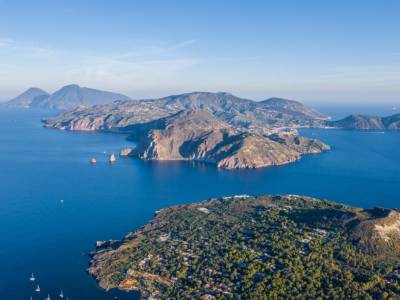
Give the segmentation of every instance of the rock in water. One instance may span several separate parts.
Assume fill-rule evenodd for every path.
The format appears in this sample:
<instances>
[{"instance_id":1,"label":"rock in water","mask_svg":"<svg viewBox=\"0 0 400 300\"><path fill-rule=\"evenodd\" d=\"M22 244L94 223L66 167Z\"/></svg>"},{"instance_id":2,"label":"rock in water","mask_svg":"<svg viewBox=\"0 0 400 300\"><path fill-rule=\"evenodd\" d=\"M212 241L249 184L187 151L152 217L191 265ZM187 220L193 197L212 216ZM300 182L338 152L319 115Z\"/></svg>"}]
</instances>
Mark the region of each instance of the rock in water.
<instances>
[{"instance_id":1,"label":"rock in water","mask_svg":"<svg viewBox=\"0 0 400 300\"><path fill-rule=\"evenodd\" d=\"M119 156L122 157L126 157L131 155L133 150L133 149L129 147L125 148L124 148L120 151Z\"/></svg>"},{"instance_id":2,"label":"rock in water","mask_svg":"<svg viewBox=\"0 0 400 300\"><path fill-rule=\"evenodd\" d=\"M109 162L112 163L116 161L116 158L113 152L109 157Z\"/></svg>"}]
</instances>

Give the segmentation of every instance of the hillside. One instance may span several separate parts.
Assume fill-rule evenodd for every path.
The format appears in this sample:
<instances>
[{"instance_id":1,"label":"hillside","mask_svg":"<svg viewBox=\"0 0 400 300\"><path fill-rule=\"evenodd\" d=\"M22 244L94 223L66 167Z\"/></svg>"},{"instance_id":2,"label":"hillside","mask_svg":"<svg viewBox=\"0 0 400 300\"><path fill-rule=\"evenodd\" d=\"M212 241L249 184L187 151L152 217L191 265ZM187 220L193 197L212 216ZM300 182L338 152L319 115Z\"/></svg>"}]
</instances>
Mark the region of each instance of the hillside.
<instances>
[{"instance_id":1,"label":"hillside","mask_svg":"<svg viewBox=\"0 0 400 300\"><path fill-rule=\"evenodd\" d=\"M262 132L271 128L313 126L321 126L326 117L307 109L302 105L278 105L276 100L273 104L254 101L237 97L228 93L216 93L194 92L157 99L130 101L120 101L111 104L71 110L65 112L54 118L46 120L46 127L70 130L107 130L113 128L122 128L130 125L149 122L160 118L169 116L186 109L206 109L219 119L234 127L254 131Z\"/></svg>"},{"instance_id":2,"label":"hillside","mask_svg":"<svg viewBox=\"0 0 400 300\"><path fill-rule=\"evenodd\" d=\"M397 299L400 292L398 269L400 265L400 251L397 245L400 226L399 211L377 209L365 210L307 197L291 196L239 196L219 198L188 205L181 205L159 211L154 219L141 228L128 234L120 241L97 242L98 249L91 254L92 259L88 272L97 279L100 286L107 290L114 288L128 291L139 290L143 299L292 299Z\"/></svg>"}]
</instances>

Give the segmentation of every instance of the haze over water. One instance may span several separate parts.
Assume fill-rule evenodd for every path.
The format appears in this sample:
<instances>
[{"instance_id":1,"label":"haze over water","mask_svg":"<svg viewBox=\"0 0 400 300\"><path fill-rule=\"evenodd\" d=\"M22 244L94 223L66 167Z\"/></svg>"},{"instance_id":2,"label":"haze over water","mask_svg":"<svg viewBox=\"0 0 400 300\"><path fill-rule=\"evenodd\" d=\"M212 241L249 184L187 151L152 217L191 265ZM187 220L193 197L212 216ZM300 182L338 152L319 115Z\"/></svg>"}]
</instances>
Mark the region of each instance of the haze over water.
<instances>
[{"instance_id":1,"label":"haze over water","mask_svg":"<svg viewBox=\"0 0 400 300\"><path fill-rule=\"evenodd\" d=\"M40 119L50 113L44 111L0 110L0 266L0 299L9 299L44 299L48 292L55 299L62 288L70 300L97 299L112 299L114 295L101 291L91 277L85 273L89 259L87 253L94 250L95 240L118 239L150 220L155 210L178 203L188 203L213 197L237 194L262 194L269 193L309 195L363 207L382 206L399 208L398 188L400 184L399 132L361 132L338 130L303 130L302 134L322 140L332 146L332 151L317 155L310 155L293 164L285 166L254 170L229 171L219 170L211 165L183 162L146 162L131 158L119 159L111 166L103 153L117 152L123 147L129 145L122 135L113 134L68 132L46 129L41 126ZM34 287L29 281L30 272L35 272L42 290L39 295L35 294ZM135 295L119 294L120 299L136 299ZM89 165L90 157L97 157L98 165Z\"/></svg>"}]
</instances>

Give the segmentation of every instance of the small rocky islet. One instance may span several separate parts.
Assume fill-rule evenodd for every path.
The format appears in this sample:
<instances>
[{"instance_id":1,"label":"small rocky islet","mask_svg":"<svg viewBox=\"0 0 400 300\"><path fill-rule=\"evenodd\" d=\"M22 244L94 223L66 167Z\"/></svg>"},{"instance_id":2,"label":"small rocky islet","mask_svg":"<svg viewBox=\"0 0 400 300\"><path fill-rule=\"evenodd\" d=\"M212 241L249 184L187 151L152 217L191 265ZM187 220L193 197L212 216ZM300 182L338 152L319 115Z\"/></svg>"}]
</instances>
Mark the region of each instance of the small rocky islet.
<instances>
[{"instance_id":1,"label":"small rocky islet","mask_svg":"<svg viewBox=\"0 0 400 300\"><path fill-rule=\"evenodd\" d=\"M96 251L92 252L88 271L98 282L101 287L107 290L115 288L127 291L140 291L143 299L332 299L397 299L400 292L400 215L399 210L378 208L366 209L355 208L333 202L295 195L273 196L254 196L240 195L209 200L192 204L174 206L157 212L155 218L141 228L129 234L119 241L98 242Z\"/></svg>"}]
</instances>

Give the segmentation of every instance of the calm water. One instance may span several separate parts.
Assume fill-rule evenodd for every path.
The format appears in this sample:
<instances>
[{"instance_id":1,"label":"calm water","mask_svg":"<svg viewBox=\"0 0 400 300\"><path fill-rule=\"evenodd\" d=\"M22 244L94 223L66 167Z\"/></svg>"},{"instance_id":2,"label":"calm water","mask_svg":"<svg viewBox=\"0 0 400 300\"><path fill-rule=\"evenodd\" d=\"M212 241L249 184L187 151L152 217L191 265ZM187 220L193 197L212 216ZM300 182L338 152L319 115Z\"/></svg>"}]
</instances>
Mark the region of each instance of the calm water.
<instances>
[{"instance_id":1,"label":"calm water","mask_svg":"<svg viewBox=\"0 0 400 300\"><path fill-rule=\"evenodd\" d=\"M155 210L174 204L191 202L217 196L237 194L288 193L302 194L335 200L357 206L368 207L376 205L400 208L398 190L400 183L400 157L397 152L400 145L400 133L373 133L336 130L306 130L303 134L321 139L333 146L333 150L321 155L306 156L298 162L287 166L267 169L238 171L223 171L207 165L187 163L145 162L130 158L118 160L115 165L108 164L103 151L109 153L129 144L122 135L66 132L41 128L39 120L47 113L42 111L36 112L0 110L0 291L0 299L28 299L32 294L34 299L44 299L48 292L55 299L61 288L70 300L113 299L114 294L102 292L85 272L88 262L87 253L94 249L95 240L119 238L149 220ZM36 295L28 279L32 271L37 275L43 293ZM118 293L119 299L137 299L136 295ZM93 166L88 163L90 157L98 158L98 164Z\"/></svg>"}]
</instances>

